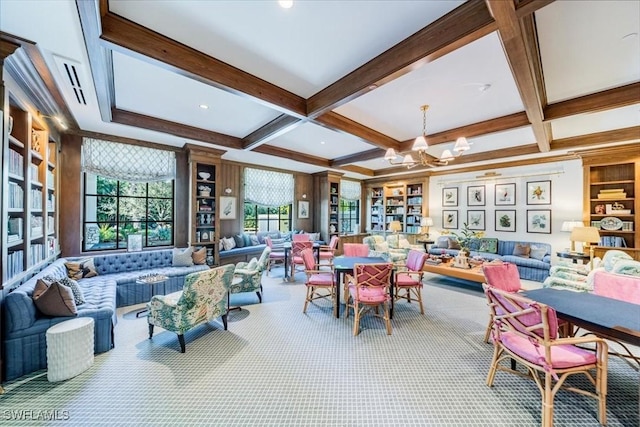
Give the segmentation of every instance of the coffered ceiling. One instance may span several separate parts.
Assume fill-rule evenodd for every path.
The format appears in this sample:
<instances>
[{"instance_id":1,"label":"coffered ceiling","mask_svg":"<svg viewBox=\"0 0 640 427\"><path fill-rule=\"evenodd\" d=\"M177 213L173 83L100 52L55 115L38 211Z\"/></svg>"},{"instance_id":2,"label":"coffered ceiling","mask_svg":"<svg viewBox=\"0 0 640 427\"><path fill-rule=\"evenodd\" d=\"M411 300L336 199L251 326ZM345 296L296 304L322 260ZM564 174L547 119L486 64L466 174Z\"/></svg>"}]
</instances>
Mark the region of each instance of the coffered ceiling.
<instances>
[{"instance_id":1,"label":"coffered ceiling","mask_svg":"<svg viewBox=\"0 0 640 427\"><path fill-rule=\"evenodd\" d=\"M282 9L276 1L252 1L4 0L0 2L0 38L24 47L5 62L11 79L30 62L58 105L41 108L50 115L61 115L74 132L82 131L180 147L187 143L225 149L224 159L311 173L333 168L357 179L412 172L439 173L477 165L487 168L508 161L557 159L577 148L640 142L640 1L469 0L457 1L295 1L291 9ZM446 166L408 169L390 165L382 159L386 147L409 153L414 138L422 134L423 119L420 105L429 104L425 123L430 155L437 157L460 136L466 136L473 148ZM74 70L86 102L79 102L66 70Z\"/></svg>"}]
</instances>

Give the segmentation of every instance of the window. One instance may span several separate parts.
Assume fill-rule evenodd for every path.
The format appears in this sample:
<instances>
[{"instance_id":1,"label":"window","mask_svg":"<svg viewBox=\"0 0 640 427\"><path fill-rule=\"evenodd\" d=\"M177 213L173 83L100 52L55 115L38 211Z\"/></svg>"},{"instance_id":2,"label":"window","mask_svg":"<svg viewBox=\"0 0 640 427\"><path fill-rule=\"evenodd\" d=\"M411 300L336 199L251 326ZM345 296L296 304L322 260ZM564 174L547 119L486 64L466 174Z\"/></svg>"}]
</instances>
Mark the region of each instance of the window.
<instances>
[{"instance_id":1,"label":"window","mask_svg":"<svg viewBox=\"0 0 640 427\"><path fill-rule=\"evenodd\" d=\"M281 231L283 232L290 231L292 206L291 204L278 207L269 207L257 205L250 202L244 202L244 232L272 231Z\"/></svg>"},{"instance_id":2,"label":"window","mask_svg":"<svg viewBox=\"0 0 640 427\"><path fill-rule=\"evenodd\" d=\"M85 172L84 181L83 247L85 251L123 249L127 247L127 236L131 234L142 234L144 247L167 246L174 245L174 180L147 182L136 182L124 181Z\"/></svg>"},{"instance_id":3,"label":"window","mask_svg":"<svg viewBox=\"0 0 640 427\"><path fill-rule=\"evenodd\" d=\"M361 189L361 183L356 181L346 180L340 180L340 201L339 210L341 233L344 234L354 234L359 232L360 207Z\"/></svg>"}]
</instances>

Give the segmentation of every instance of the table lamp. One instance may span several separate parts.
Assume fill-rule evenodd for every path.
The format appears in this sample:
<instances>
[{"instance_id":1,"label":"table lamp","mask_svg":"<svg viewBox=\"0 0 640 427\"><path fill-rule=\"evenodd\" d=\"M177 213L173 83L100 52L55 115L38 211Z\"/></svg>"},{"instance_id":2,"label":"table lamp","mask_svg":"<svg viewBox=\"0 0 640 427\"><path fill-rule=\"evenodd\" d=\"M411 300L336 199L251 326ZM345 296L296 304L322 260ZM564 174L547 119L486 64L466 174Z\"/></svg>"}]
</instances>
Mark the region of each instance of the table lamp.
<instances>
[{"instance_id":1,"label":"table lamp","mask_svg":"<svg viewBox=\"0 0 640 427\"><path fill-rule=\"evenodd\" d=\"M434 225L433 219L430 217L423 217L420 222L420 224L422 228L423 238L428 239L429 237L429 227Z\"/></svg>"},{"instance_id":2,"label":"table lamp","mask_svg":"<svg viewBox=\"0 0 640 427\"><path fill-rule=\"evenodd\" d=\"M589 251L590 259L592 261L594 255L594 251L593 247L590 243L599 243L600 239L600 236L597 228L593 227L574 227L571 232L570 238L573 248L574 242L583 242L583 254L588 247Z\"/></svg>"},{"instance_id":3,"label":"table lamp","mask_svg":"<svg viewBox=\"0 0 640 427\"><path fill-rule=\"evenodd\" d=\"M572 221L564 221L562 224L561 231L566 232L570 232L576 227L584 227L584 225L582 221L570 220ZM574 241L570 238L571 243L570 252L575 252L575 245Z\"/></svg>"},{"instance_id":4,"label":"table lamp","mask_svg":"<svg viewBox=\"0 0 640 427\"><path fill-rule=\"evenodd\" d=\"M389 231L393 232L395 234L402 230L402 225L400 221L391 221L389 225ZM399 235L397 238L397 247L399 247Z\"/></svg>"}]
</instances>

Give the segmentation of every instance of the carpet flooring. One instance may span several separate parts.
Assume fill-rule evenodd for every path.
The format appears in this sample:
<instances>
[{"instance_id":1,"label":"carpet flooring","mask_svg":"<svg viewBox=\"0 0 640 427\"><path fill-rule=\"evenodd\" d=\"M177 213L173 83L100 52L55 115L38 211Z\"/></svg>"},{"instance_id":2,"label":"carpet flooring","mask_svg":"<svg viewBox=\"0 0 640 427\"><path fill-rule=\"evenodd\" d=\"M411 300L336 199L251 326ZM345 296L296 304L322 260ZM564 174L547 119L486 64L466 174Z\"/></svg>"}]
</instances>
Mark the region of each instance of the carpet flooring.
<instances>
[{"instance_id":1,"label":"carpet flooring","mask_svg":"<svg viewBox=\"0 0 640 427\"><path fill-rule=\"evenodd\" d=\"M424 290L425 316L420 315L416 303L397 302L392 335L387 337L383 322L370 316L363 318L360 335L352 336L353 317L334 319L329 302L321 301L302 313L305 289L301 273L296 283L283 283L281 267L264 280L263 304L258 304L255 294L233 295L232 305L242 305L242 310L230 313L228 332L214 321L186 333L186 353L181 355L176 335L157 328L152 340L148 339L147 319L134 317L139 305L119 309L113 350L96 356L94 366L77 377L60 383L48 383L44 370L5 384L5 394L0 396L0 425L15 426L65 425L76 426L493 426L540 426L541 395L532 381L499 371L492 389L485 384L493 346L482 342L488 312L480 285L428 276ZM639 375L630 365L610 356L607 410L608 426L639 427ZM555 401L555 426L598 426L595 400L560 390Z\"/></svg>"}]
</instances>

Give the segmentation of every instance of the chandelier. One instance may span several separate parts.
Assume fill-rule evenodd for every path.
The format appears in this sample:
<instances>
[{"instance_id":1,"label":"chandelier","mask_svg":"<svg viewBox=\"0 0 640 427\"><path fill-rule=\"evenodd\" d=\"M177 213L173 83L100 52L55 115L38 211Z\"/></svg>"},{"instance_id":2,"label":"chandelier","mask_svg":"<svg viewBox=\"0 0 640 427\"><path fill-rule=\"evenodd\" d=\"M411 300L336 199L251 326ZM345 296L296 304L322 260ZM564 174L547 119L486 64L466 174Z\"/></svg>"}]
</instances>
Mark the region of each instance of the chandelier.
<instances>
[{"instance_id":1,"label":"chandelier","mask_svg":"<svg viewBox=\"0 0 640 427\"><path fill-rule=\"evenodd\" d=\"M426 138L426 112L430 106L424 105L420 107L423 113L423 128L422 135L416 138L412 147L412 151L416 152L418 159L416 160L412 154L400 155L392 148L387 149L384 159L393 165L401 165L410 168L420 165L434 167L448 165L449 162L462 155L466 151L470 149L470 145L465 137L458 137L453 148L454 155L450 149L445 149L439 158L435 158L427 153L428 146ZM403 160L398 160L400 158Z\"/></svg>"}]
</instances>

